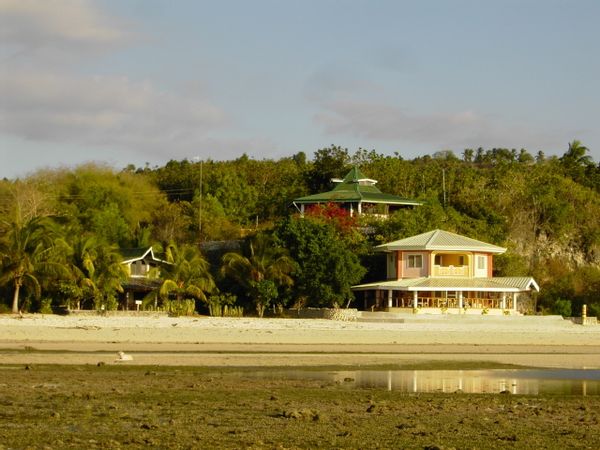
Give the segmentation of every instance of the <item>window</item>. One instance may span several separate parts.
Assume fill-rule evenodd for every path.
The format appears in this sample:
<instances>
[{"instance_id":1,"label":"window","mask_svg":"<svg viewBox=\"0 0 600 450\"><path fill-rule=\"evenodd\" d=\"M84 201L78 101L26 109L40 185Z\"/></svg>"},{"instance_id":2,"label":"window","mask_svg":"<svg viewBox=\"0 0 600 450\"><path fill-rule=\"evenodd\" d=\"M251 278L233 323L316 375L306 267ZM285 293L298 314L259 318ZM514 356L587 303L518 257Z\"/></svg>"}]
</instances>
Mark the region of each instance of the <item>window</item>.
<instances>
[{"instance_id":1,"label":"window","mask_svg":"<svg viewBox=\"0 0 600 450\"><path fill-rule=\"evenodd\" d=\"M487 266L487 260L486 256L477 255L477 269L480 270L485 270Z\"/></svg>"},{"instance_id":2,"label":"window","mask_svg":"<svg viewBox=\"0 0 600 450\"><path fill-rule=\"evenodd\" d=\"M408 255L408 259L407 262L408 268L422 268L423 262L422 263L423 258L422 255Z\"/></svg>"}]
</instances>

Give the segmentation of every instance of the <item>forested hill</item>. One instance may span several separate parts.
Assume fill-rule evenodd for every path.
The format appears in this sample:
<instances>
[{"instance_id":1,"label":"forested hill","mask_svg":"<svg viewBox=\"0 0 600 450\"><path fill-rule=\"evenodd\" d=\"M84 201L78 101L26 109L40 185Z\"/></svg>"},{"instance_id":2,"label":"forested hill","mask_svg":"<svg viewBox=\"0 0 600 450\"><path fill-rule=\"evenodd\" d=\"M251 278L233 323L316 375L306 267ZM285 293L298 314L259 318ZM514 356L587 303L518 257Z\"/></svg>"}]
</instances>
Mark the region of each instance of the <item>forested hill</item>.
<instances>
[{"instance_id":1,"label":"forested hill","mask_svg":"<svg viewBox=\"0 0 600 450\"><path fill-rule=\"evenodd\" d=\"M439 228L507 247L508 253L498 258L495 269L502 275L532 274L542 286L541 306L553 306L558 300L572 299L574 304L592 303L600 285L600 165L589 157L587 148L574 140L561 157L545 157L541 151L533 155L525 150L493 149L467 149L460 155L445 151L408 160L399 155L389 156L361 149L354 153L342 148L333 146L316 151L311 160L303 152L276 160L256 160L243 155L236 160L170 161L163 167L130 167L118 172L98 165L85 165L78 168L40 171L25 179L0 181L0 204L5 233L9 222L51 214L73 233L90 233L105 243L117 243L121 248L146 245L236 239L261 229L269 229L281 219L297 212L291 204L293 198L331 189L330 179L343 176L355 164L370 178L378 180L377 186L384 192L422 201L423 206L400 211L386 221L373 222L363 249L377 243Z\"/></svg>"}]
</instances>

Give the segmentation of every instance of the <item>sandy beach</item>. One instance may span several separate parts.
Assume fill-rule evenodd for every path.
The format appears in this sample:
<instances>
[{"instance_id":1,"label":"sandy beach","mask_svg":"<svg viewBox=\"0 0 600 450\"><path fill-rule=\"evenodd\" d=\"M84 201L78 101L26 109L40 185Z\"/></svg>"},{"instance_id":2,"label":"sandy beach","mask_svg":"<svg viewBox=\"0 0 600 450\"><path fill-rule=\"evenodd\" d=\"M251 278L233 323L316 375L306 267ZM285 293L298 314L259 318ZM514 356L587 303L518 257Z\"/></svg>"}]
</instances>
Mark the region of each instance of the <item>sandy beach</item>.
<instances>
[{"instance_id":1,"label":"sandy beach","mask_svg":"<svg viewBox=\"0 0 600 450\"><path fill-rule=\"evenodd\" d=\"M276 319L144 316L105 316L0 315L0 364L121 364L227 366L286 366L399 365L430 361L479 361L542 367L585 368L600 369L600 326L583 326L555 317L410 317L403 323L346 322L320 319ZM132 356L132 361L115 362L117 351L123 351Z\"/></svg>"}]
</instances>

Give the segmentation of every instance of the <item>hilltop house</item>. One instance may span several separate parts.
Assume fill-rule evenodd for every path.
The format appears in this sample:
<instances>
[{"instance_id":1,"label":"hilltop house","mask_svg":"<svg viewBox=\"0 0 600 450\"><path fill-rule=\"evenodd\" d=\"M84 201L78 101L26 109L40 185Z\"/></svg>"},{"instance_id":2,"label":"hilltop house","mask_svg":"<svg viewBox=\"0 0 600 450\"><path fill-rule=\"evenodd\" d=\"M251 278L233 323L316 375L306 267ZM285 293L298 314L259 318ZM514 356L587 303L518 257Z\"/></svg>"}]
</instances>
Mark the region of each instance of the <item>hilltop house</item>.
<instances>
[{"instance_id":1,"label":"hilltop house","mask_svg":"<svg viewBox=\"0 0 600 450\"><path fill-rule=\"evenodd\" d=\"M303 216L307 205L334 203L339 204L353 216L355 212L359 215L364 214L377 215L381 217L385 217L399 208L422 205L417 201L383 193L376 187L377 180L366 178L357 167L353 167L343 179L331 179L335 186L331 191L293 199L293 204Z\"/></svg>"},{"instance_id":2,"label":"hilltop house","mask_svg":"<svg viewBox=\"0 0 600 450\"><path fill-rule=\"evenodd\" d=\"M493 256L504 253L507 249L442 230L434 230L429 232L377 246L376 251L385 252L387 256L387 279L383 281L352 286L353 291L363 293L364 309L398 312L406 311L438 314L440 313L495 314L518 315L524 307L525 294L535 291L539 292L539 287L532 277L493 277Z\"/></svg>"},{"instance_id":3,"label":"hilltop house","mask_svg":"<svg viewBox=\"0 0 600 450\"><path fill-rule=\"evenodd\" d=\"M121 264L125 265L128 273L128 278L122 285L124 292L124 299L121 306L124 310L137 309L137 305L142 304L135 301L140 302L147 294L158 289L162 281L160 278L161 267L170 263L159 258L155 255L152 246L148 248L143 248L121 249L120 251L124 259Z\"/></svg>"}]
</instances>

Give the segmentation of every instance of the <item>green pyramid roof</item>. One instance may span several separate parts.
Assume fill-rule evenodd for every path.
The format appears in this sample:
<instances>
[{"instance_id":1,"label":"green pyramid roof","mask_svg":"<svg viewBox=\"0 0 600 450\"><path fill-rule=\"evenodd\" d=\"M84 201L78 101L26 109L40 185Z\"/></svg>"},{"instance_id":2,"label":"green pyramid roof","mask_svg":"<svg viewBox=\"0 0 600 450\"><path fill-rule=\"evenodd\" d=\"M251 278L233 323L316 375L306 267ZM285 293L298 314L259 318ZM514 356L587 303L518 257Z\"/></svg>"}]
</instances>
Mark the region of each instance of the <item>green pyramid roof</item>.
<instances>
[{"instance_id":1,"label":"green pyramid roof","mask_svg":"<svg viewBox=\"0 0 600 450\"><path fill-rule=\"evenodd\" d=\"M404 198L390 194L382 193L375 185L378 181L365 177L358 167L354 166L346 175L342 180L334 180L337 184L332 191L307 196L294 199L293 203L300 204L306 204L336 202L342 203L355 202L378 203L400 205L421 205L419 201Z\"/></svg>"}]
</instances>

